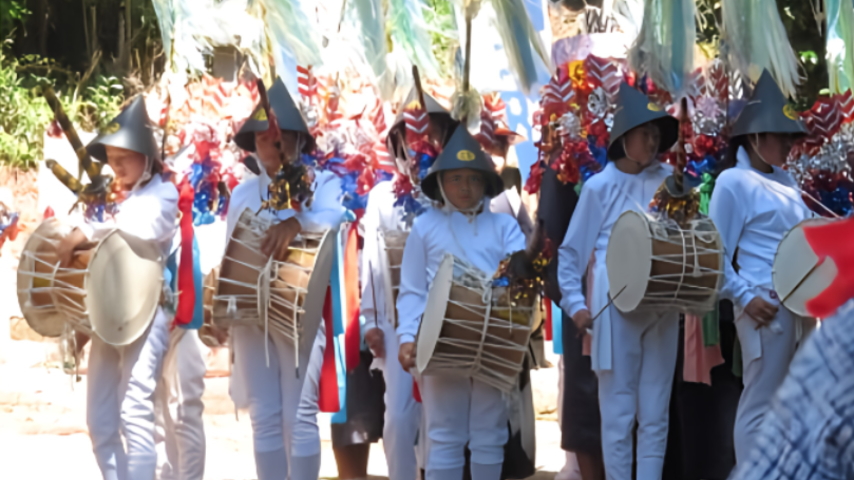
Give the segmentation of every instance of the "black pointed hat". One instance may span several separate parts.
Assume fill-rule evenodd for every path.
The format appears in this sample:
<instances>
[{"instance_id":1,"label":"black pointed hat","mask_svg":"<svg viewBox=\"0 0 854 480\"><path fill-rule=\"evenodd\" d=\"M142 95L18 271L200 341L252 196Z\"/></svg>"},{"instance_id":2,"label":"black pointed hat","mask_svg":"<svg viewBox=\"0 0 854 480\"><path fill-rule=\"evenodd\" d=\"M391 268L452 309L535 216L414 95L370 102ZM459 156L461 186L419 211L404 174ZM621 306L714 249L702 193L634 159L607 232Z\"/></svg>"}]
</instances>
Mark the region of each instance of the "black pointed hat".
<instances>
[{"instance_id":1,"label":"black pointed hat","mask_svg":"<svg viewBox=\"0 0 854 480\"><path fill-rule=\"evenodd\" d=\"M98 137L91 141L86 147L89 155L103 162L107 162L107 156L105 146L110 146L122 148L143 154L153 161L159 161L159 152L153 131L153 127L147 113L143 96L140 94L101 131Z\"/></svg>"},{"instance_id":2,"label":"black pointed hat","mask_svg":"<svg viewBox=\"0 0 854 480\"><path fill-rule=\"evenodd\" d=\"M505 187L502 179L495 169L494 163L482 149L479 143L468 131L464 125L458 125L442 151L430 169L428 174L421 183L421 190L430 198L437 201L443 200L439 187L439 173L445 171L467 168L484 172L486 178L485 195L491 198L501 193Z\"/></svg>"},{"instance_id":3,"label":"black pointed hat","mask_svg":"<svg viewBox=\"0 0 854 480\"><path fill-rule=\"evenodd\" d=\"M280 76L267 92L271 110L275 116L280 130L286 130L304 133L308 140L302 151L307 153L314 149L315 144L302 113L292 98ZM269 122L263 108L260 104L234 137L234 142L244 150L252 152L256 151L255 140L255 133L266 131L269 127Z\"/></svg>"},{"instance_id":4,"label":"black pointed hat","mask_svg":"<svg viewBox=\"0 0 854 480\"><path fill-rule=\"evenodd\" d=\"M797 113L788 102L775 81L768 71L764 70L756 85L749 101L738 117L732 130L731 137L736 137L750 134L771 133L803 135L807 133L806 127L799 119Z\"/></svg>"},{"instance_id":5,"label":"black pointed hat","mask_svg":"<svg viewBox=\"0 0 854 480\"><path fill-rule=\"evenodd\" d=\"M620 87L617 98L617 107L614 117L614 121L610 136L610 141L608 149L608 157L613 160L618 159L625 155L621 139L626 133L634 128L647 123L656 122L660 129L660 136L659 154L669 150L677 140L679 123L677 119L668 114L662 107L651 101L648 96L624 83Z\"/></svg>"}]
</instances>

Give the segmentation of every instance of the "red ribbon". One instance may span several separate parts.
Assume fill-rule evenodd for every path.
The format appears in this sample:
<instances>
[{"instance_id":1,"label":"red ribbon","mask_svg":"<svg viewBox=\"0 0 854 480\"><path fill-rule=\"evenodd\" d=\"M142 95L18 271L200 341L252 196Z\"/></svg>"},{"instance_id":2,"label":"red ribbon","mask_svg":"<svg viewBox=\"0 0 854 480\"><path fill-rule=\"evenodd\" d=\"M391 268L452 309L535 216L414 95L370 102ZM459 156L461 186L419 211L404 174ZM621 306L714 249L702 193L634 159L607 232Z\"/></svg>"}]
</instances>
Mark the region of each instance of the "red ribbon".
<instances>
[{"instance_id":1,"label":"red ribbon","mask_svg":"<svg viewBox=\"0 0 854 480\"><path fill-rule=\"evenodd\" d=\"M344 256L344 284L346 299L346 314L347 323L345 331L345 359L347 372L353 371L360 364L360 353L361 335L359 318L360 312L358 257L358 220L352 223L348 232Z\"/></svg>"},{"instance_id":2,"label":"red ribbon","mask_svg":"<svg viewBox=\"0 0 854 480\"><path fill-rule=\"evenodd\" d=\"M194 199L194 188L185 180L180 187L180 195L178 204L180 213L181 248L180 261L177 272L179 297L174 321L175 325L186 325L192 323L195 307L195 290L193 270L193 219L192 210Z\"/></svg>"},{"instance_id":3,"label":"red ribbon","mask_svg":"<svg viewBox=\"0 0 854 480\"><path fill-rule=\"evenodd\" d=\"M413 377L413 397L416 402L421 403L422 403L422 400L419 388L417 383Z\"/></svg>"},{"instance_id":4,"label":"red ribbon","mask_svg":"<svg viewBox=\"0 0 854 480\"><path fill-rule=\"evenodd\" d=\"M334 340L334 333L332 321L332 304L331 287L328 286L323 311L323 318L326 334L326 342L322 367L319 383L319 411L327 413L334 413L340 411L340 406L335 357Z\"/></svg>"}]
</instances>

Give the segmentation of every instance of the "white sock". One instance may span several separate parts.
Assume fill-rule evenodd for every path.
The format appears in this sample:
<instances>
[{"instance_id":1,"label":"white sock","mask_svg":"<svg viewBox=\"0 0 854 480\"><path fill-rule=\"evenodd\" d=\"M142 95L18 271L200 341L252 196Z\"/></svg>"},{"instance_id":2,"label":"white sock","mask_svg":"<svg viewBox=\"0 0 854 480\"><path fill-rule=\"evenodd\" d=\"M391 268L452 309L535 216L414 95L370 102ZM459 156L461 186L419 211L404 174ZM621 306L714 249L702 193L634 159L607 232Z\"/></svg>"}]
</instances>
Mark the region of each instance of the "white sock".
<instances>
[{"instance_id":1,"label":"white sock","mask_svg":"<svg viewBox=\"0 0 854 480\"><path fill-rule=\"evenodd\" d=\"M500 480L503 465L499 464L487 465L475 463L470 463L472 480Z\"/></svg>"},{"instance_id":2,"label":"white sock","mask_svg":"<svg viewBox=\"0 0 854 480\"><path fill-rule=\"evenodd\" d=\"M256 470L258 476L258 480L287 480L288 474L288 465L286 453L284 447L280 449L268 452L255 452Z\"/></svg>"},{"instance_id":3,"label":"white sock","mask_svg":"<svg viewBox=\"0 0 854 480\"><path fill-rule=\"evenodd\" d=\"M319 454L308 456L293 456L291 459L292 463L291 468L291 480L318 480L321 463L321 455Z\"/></svg>"},{"instance_id":4,"label":"white sock","mask_svg":"<svg viewBox=\"0 0 854 480\"><path fill-rule=\"evenodd\" d=\"M462 480L463 476L463 466L458 468L446 469L428 469L426 472L426 480Z\"/></svg>"}]
</instances>

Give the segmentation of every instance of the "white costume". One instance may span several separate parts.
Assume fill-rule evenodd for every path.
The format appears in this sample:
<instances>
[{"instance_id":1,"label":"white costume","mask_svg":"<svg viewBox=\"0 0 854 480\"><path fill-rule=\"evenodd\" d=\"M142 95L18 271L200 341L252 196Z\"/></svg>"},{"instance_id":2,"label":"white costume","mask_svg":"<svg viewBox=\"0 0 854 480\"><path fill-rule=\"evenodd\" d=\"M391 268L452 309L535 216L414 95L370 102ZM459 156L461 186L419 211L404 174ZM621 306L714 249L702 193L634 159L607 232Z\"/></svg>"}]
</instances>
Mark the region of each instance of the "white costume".
<instances>
[{"instance_id":1,"label":"white costume","mask_svg":"<svg viewBox=\"0 0 854 480\"><path fill-rule=\"evenodd\" d=\"M775 392L784 379L802 334L812 326L813 321L793 314L780 304L772 284L772 267L777 248L786 233L800 222L814 216L803 201L795 181L789 173L774 166L770 175L753 169L746 151L742 147L737 154L737 166L723 172L717 179L710 206L710 215L721 235L727 256L724 295L733 300L736 307L736 328L742 352L744 389L741 395L737 412L734 437L737 463L745 461L760 430L761 423ZM756 323L742 311L756 295L779 307L771 327L756 329ZM736 274L731 264L736 253L739 270Z\"/></svg>"},{"instance_id":2,"label":"white costume","mask_svg":"<svg viewBox=\"0 0 854 480\"><path fill-rule=\"evenodd\" d=\"M404 208L394 206L395 200L393 181L386 181L375 186L369 193L367 205L359 226L360 234L364 239L361 261L361 277L362 289L361 312L368 330L376 324L384 335L386 356L381 363L385 382L385 410L383 434L383 444L387 461L390 480L416 480L418 476L418 464L416 456L416 446L421 420L421 405L413 399L413 377L401 367L397 354L399 346L394 327L394 306L391 299L386 298L386 282L392 281L385 276L387 257L381 235L381 231L404 231L408 229L403 220Z\"/></svg>"},{"instance_id":3,"label":"white costume","mask_svg":"<svg viewBox=\"0 0 854 480\"><path fill-rule=\"evenodd\" d=\"M256 466L259 480L282 480L288 478L289 466L291 480L316 480L320 466L320 438L316 423L317 399L316 388L306 387L309 393L304 393L303 386L318 381L322 355L317 346L323 344L323 335L319 333L311 353L300 356L300 375L297 379L293 346L280 334L271 330L267 340L261 327L232 327L231 337L234 351L234 369L232 373L232 395L238 407L248 406L252 423ZM345 210L338 201L341 193L340 179L331 172L318 172L313 187L314 196L310 207L304 206L300 213L290 209L269 213L281 222L295 216L304 231L321 231L336 226L341 222ZM247 208L254 212L258 211L263 200L268 198L268 187L271 181L263 170L260 175L246 180L233 190L227 221L229 238L241 213ZM267 350L269 354L269 368L267 364Z\"/></svg>"},{"instance_id":4,"label":"white costume","mask_svg":"<svg viewBox=\"0 0 854 480\"><path fill-rule=\"evenodd\" d=\"M609 287L606 265L606 253L612 227L621 214L629 210L645 212L656 191L672 170L668 165L655 162L636 175L621 172L613 162L585 183L565 237L559 249L559 279L562 295L561 308L571 315L588 308L592 317L602 312L593 325L592 368L599 378L599 400L602 422L602 443L605 468L608 480L623 480L632 478L633 429L637 420L637 480L657 480L661 478L667 439L669 403L678 350L679 323L677 314L623 314L612 305L607 308ZM592 277L592 289L587 300L582 292L582 280L586 270Z\"/></svg>"},{"instance_id":5,"label":"white costume","mask_svg":"<svg viewBox=\"0 0 854 480\"><path fill-rule=\"evenodd\" d=\"M169 347L164 359L163 373L158 384L156 397L157 425L158 480L195 480L204 478L206 446L203 418L204 405L202 401L205 384L206 365L204 355L206 348L200 340L198 330L175 327L170 334ZM200 268L204 276L219 265L225 245L225 222L217 219L214 223L194 227L194 235L199 251ZM174 242L174 255L180 256L180 231ZM195 294L202 295L203 291Z\"/></svg>"},{"instance_id":6,"label":"white costume","mask_svg":"<svg viewBox=\"0 0 854 480\"><path fill-rule=\"evenodd\" d=\"M155 412L154 403L155 389L169 340L169 318L159 306L152 323L142 336L129 345L120 347L110 346L95 335L92 340L87 379L87 420L95 456L105 480L149 480L154 479L157 461L155 449ZM178 211L178 192L173 184L156 174L148 183L129 192L114 218L104 222L81 222L77 227L91 240L98 240L111 230L116 228L146 240L156 241L162 249L164 265L177 227Z\"/></svg>"},{"instance_id":7,"label":"white costume","mask_svg":"<svg viewBox=\"0 0 854 480\"><path fill-rule=\"evenodd\" d=\"M504 395L499 390L475 380L461 377L428 375L423 378L422 396L428 439L428 450L426 463L427 480L453 480L462 478L464 463L464 448L467 443L471 452L472 478L478 480L499 478L504 455L504 446L508 439L507 421L508 416ZM430 284L445 254L450 253L488 274L494 273L503 259L512 253L525 248L525 240L515 219L508 215L485 211L471 218L459 212L446 212L432 207L416 219L405 246L402 266L400 291L397 304L399 318L398 339L401 344L414 341L426 304Z\"/></svg>"}]
</instances>

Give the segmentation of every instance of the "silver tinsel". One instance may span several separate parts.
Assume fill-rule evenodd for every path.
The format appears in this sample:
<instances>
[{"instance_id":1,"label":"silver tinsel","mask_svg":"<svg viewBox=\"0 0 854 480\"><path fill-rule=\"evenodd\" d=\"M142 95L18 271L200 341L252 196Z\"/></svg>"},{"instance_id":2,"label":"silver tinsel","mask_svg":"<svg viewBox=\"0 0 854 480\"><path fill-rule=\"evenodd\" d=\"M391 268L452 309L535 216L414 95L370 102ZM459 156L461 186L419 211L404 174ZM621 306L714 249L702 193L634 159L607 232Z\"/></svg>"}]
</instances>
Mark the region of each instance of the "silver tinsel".
<instances>
[{"instance_id":1,"label":"silver tinsel","mask_svg":"<svg viewBox=\"0 0 854 480\"><path fill-rule=\"evenodd\" d=\"M722 108L717 100L711 97L699 97L696 101L692 119L693 130L695 134L701 134L713 137L719 135L724 126L725 120L725 116Z\"/></svg>"},{"instance_id":2,"label":"silver tinsel","mask_svg":"<svg viewBox=\"0 0 854 480\"><path fill-rule=\"evenodd\" d=\"M574 112L567 112L561 116L557 123L558 123L557 131L561 135L568 138L572 141L576 141L581 139L581 123L576 113Z\"/></svg>"},{"instance_id":3,"label":"silver tinsel","mask_svg":"<svg viewBox=\"0 0 854 480\"><path fill-rule=\"evenodd\" d=\"M608 114L609 108L609 103L607 95L605 91L602 87L598 87L588 96L588 104L587 104L589 112L597 119L603 119Z\"/></svg>"},{"instance_id":4,"label":"silver tinsel","mask_svg":"<svg viewBox=\"0 0 854 480\"><path fill-rule=\"evenodd\" d=\"M817 155L811 156L804 154L789 163L789 170L800 184L811 179L812 174L819 171L834 174L847 171L850 176L851 167L847 160L850 155L854 154L854 124L849 123L844 125L830 140L823 145Z\"/></svg>"}]
</instances>

